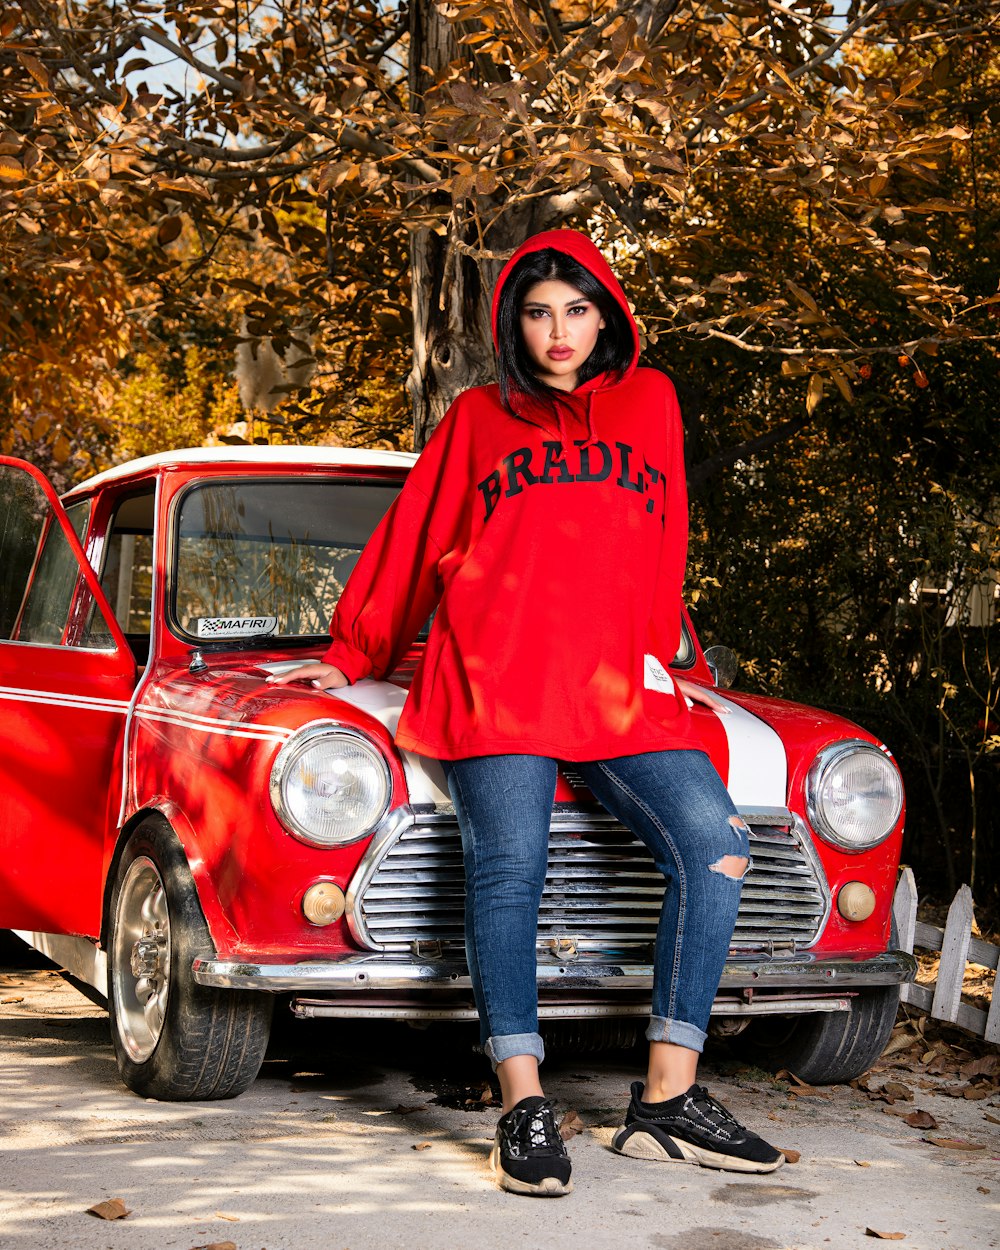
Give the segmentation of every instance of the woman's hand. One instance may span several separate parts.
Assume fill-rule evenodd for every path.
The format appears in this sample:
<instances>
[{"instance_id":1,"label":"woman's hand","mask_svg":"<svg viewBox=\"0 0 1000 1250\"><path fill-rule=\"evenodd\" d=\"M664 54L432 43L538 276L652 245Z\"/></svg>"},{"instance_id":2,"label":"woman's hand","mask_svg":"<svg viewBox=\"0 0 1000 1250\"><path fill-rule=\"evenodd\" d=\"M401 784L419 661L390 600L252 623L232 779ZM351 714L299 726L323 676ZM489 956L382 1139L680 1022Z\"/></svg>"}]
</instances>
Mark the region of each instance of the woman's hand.
<instances>
[{"instance_id":1,"label":"woman's hand","mask_svg":"<svg viewBox=\"0 0 1000 1250\"><path fill-rule=\"evenodd\" d=\"M729 708L703 686L689 682L673 675L673 681L680 694L695 703L703 704L721 715L729 714Z\"/></svg>"},{"instance_id":2,"label":"woman's hand","mask_svg":"<svg viewBox=\"0 0 1000 1250\"><path fill-rule=\"evenodd\" d=\"M316 688L324 690L340 688L350 684L349 680L341 670L330 664L319 662L311 662L279 675L271 675L266 679L267 684L284 685L299 681L311 681Z\"/></svg>"}]
</instances>

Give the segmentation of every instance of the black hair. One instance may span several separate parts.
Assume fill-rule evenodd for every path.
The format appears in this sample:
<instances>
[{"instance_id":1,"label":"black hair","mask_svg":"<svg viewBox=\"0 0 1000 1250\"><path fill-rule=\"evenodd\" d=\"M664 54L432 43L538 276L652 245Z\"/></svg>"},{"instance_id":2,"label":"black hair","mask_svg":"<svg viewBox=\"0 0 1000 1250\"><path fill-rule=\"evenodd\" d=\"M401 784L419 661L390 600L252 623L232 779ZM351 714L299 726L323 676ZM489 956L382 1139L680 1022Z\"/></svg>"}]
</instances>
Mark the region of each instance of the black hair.
<instances>
[{"instance_id":1,"label":"black hair","mask_svg":"<svg viewBox=\"0 0 1000 1250\"><path fill-rule=\"evenodd\" d=\"M590 355L578 371L578 385L603 372L624 373L631 362L635 349L631 323L612 293L583 265L558 249L546 248L526 255L514 266L503 285L497 313L497 363L502 402L511 410L511 394L515 391L553 403L562 398L561 392L544 384L535 373L524 342L520 319L521 306L530 288L541 281L560 280L577 289L597 307L605 324Z\"/></svg>"}]
</instances>

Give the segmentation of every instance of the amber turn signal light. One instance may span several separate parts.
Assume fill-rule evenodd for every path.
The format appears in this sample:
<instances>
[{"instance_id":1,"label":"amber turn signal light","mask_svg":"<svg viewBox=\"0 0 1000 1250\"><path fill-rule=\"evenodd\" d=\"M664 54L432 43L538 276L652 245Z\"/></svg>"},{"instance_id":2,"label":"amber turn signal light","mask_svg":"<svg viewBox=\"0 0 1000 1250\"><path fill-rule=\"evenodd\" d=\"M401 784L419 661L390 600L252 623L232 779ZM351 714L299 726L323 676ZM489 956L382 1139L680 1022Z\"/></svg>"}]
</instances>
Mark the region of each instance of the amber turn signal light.
<instances>
[{"instance_id":1,"label":"amber turn signal light","mask_svg":"<svg viewBox=\"0 0 1000 1250\"><path fill-rule=\"evenodd\" d=\"M320 882L307 889L302 900L302 911L308 922L317 926L325 926L338 921L345 912L345 896L343 890L333 882Z\"/></svg>"},{"instance_id":2,"label":"amber turn signal light","mask_svg":"<svg viewBox=\"0 0 1000 1250\"><path fill-rule=\"evenodd\" d=\"M857 881L852 881L845 884L838 893L837 900L838 911L845 919L856 922L868 919L874 911L876 899L873 890L865 884Z\"/></svg>"}]
</instances>

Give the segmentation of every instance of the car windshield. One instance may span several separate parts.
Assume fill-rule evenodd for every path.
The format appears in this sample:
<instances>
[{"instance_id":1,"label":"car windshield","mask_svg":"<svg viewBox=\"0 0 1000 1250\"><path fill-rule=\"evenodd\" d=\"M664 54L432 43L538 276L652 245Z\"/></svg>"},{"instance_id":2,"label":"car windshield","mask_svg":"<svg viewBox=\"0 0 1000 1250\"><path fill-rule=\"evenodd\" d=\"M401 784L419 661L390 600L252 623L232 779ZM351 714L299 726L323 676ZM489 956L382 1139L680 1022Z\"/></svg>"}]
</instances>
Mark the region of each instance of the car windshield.
<instances>
[{"instance_id":1,"label":"car windshield","mask_svg":"<svg viewBox=\"0 0 1000 1250\"><path fill-rule=\"evenodd\" d=\"M308 638L326 634L334 608L359 555L400 489L400 483L346 481L338 478L301 477L212 482L191 487L182 497L178 513L172 583L174 621L184 634L207 641L268 636L273 639ZM694 648L685 624L674 665L686 667L694 661ZM432 616L417 635L426 638Z\"/></svg>"},{"instance_id":2,"label":"car windshield","mask_svg":"<svg viewBox=\"0 0 1000 1250\"><path fill-rule=\"evenodd\" d=\"M207 640L268 635L286 639L326 634L333 610L359 555L398 492L400 483L367 483L301 476L282 480L264 479L212 482L189 489L182 498L178 514L172 584L175 622L185 634Z\"/></svg>"}]
</instances>

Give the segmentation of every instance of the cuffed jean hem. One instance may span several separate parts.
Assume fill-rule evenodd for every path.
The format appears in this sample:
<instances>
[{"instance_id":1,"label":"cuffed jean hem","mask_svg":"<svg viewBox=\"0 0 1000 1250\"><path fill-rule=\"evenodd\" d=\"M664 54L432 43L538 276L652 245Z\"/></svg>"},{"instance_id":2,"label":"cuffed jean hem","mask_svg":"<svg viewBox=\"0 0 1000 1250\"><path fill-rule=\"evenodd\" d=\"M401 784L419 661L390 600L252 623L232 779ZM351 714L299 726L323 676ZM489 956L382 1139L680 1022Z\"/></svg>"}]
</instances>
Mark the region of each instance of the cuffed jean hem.
<instances>
[{"instance_id":1,"label":"cuffed jean hem","mask_svg":"<svg viewBox=\"0 0 1000 1250\"><path fill-rule=\"evenodd\" d=\"M708 1033L687 1022L672 1020L653 1015L645 1034L647 1040L666 1042L684 1047L701 1053Z\"/></svg>"},{"instance_id":2,"label":"cuffed jean hem","mask_svg":"<svg viewBox=\"0 0 1000 1250\"><path fill-rule=\"evenodd\" d=\"M495 1036L488 1038L484 1045L484 1051L491 1064L494 1071L499 1063L516 1056L523 1055L533 1056L540 1064L544 1058L544 1044L540 1035L536 1033L519 1034Z\"/></svg>"}]
</instances>

